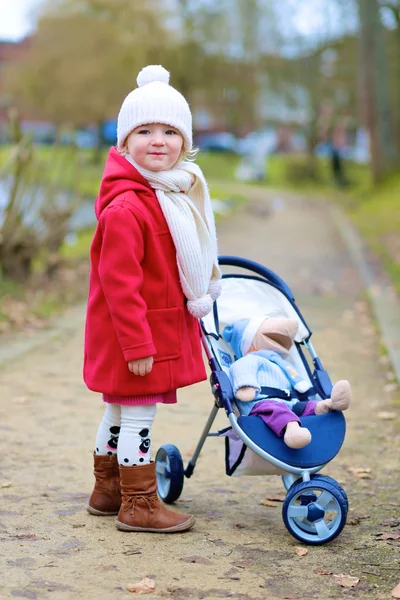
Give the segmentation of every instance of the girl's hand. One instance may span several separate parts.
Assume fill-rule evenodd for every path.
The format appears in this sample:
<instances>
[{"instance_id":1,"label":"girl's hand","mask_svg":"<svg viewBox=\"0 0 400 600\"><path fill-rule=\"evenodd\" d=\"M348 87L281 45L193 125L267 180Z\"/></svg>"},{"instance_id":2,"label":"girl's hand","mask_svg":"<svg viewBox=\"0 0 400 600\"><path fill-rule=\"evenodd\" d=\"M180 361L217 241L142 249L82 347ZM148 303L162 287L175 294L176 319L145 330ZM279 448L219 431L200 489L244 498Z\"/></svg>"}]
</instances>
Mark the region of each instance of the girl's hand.
<instances>
[{"instance_id":1,"label":"girl's hand","mask_svg":"<svg viewBox=\"0 0 400 600\"><path fill-rule=\"evenodd\" d=\"M151 372L153 364L153 357L149 356L144 358L133 361L128 361L128 367L131 372L135 375L145 376Z\"/></svg>"}]
</instances>

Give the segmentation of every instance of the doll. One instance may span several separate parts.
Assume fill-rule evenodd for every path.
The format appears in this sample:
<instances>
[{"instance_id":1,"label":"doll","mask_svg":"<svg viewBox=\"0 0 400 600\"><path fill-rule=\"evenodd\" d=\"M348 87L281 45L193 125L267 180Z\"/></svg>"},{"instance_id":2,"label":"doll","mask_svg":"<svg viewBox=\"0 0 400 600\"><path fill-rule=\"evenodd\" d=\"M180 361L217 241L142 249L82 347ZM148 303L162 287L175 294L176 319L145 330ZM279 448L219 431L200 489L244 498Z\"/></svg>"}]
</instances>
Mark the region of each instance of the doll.
<instances>
[{"instance_id":1,"label":"doll","mask_svg":"<svg viewBox=\"0 0 400 600\"><path fill-rule=\"evenodd\" d=\"M268 317L263 316L240 320L229 326L225 327L222 333L223 337L231 346L237 359L230 367L230 376L239 412L243 415L260 415L264 421L278 436L282 436L286 445L291 448L302 448L311 442L311 432L306 428L301 426L300 416L320 415L333 410L342 411L348 408L351 400L351 389L349 383L344 380L338 381L333 387L330 398L317 401L315 394L308 397L307 392L312 393L312 384L302 377L288 360L289 352L292 346L299 327L297 319L282 317ZM304 407L303 398L308 400ZM275 390L277 397L272 396Z\"/></svg>"}]
</instances>

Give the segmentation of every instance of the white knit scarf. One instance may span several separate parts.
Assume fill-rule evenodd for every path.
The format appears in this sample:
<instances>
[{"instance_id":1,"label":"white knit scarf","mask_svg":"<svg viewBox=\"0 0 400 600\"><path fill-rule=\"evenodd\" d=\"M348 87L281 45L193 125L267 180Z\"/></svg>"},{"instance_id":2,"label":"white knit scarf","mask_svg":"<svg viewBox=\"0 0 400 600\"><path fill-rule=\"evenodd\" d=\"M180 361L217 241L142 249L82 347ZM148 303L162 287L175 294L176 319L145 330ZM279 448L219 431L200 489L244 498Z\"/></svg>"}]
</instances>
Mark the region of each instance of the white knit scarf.
<instances>
[{"instance_id":1,"label":"white knit scarf","mask_svg":"<svg viewBox=\"0 0 400 600\"><path fill-rule=\"evenodd\" d=\"M149 171L139 166L130 156L124 156L149 183L154 190L167 223L176 249L179 274L182 289L188 301L187 305L190 313L197 318L202 318L212 310L213 301L221 294L221 287L219 281L221 274L218 264L218 257L216 233L214 218L210 197L206 181L199 166L191 162L183 161L172 169L160 171Z\"/></svg>"}]
</instances>

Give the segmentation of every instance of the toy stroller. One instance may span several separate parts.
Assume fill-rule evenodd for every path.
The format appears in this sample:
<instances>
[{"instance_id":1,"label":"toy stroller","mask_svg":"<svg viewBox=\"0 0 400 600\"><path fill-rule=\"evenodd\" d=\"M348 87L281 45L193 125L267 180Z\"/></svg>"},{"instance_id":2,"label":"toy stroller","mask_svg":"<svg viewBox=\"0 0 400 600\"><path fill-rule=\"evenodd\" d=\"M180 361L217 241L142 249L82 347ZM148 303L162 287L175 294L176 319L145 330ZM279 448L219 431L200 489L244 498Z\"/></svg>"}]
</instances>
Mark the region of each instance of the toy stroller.
<instances>
[{"instance_id":1,"label":"toy stroller","mask_svg":"<svg viewBox=\"0 0 400 600\"><path fill-rule=\"evenodd\" d=\"M299 330L289 354L291 361L299 373L312 384L320 399L329 398L332 388L331 381L310 341L311 333L286 283L269 269L255 262L238 257L224 256L219 259L219 265L248 270L251 274L245 274L241 271L223 275L221 296L214 304L214 311L201 321L203 345L211 368L210 382L214 399L214 405L194 453L185 470L179 450L173 445L167 444L160 447L155 458L158 488L158 493L164 502L171 503L178 499L183 489L184 477L190 478L207 436L225 436L226 469L227 475L263 475L280 474L287 493L282 510L284 525L294 537L307 544L323 544L336 538L345 526L348 510L347 494L334 479L317 473L336 456L342 446L345 435L345 419L342 413L333 411L323 415L303 417L301 422L312 433L312 442L303 448L294 450L285 445L282 439L272 432L259 416L241 416L236 409L234 395L228 374L230 366L235 359L232 349L220 334L224 326L244 317L262 312L276 316L296 318L299 324ZM225 411L231 425L216 433L209 433L219 408ZM306 358L303 348L309 352L310 363Z\"/></svg>"}]
</instances>

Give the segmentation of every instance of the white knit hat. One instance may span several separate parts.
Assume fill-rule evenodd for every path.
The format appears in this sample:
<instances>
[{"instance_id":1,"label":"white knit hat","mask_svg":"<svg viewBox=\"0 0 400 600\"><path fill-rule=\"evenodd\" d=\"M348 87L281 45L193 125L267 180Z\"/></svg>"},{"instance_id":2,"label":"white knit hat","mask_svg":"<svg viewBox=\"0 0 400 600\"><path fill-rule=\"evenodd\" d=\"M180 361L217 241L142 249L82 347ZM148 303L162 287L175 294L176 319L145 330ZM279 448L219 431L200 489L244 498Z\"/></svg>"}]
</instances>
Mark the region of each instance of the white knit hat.
<instances>
[{"instance_id":1,"label":"white knit hat","mask_svg":"<svg viewBox=\"0 0 400 600\"><path fill-rule=\"evenodd\" d=\"M184 151L192 149L192 115L187 101L176 89L169 85L169 72L160 65L149 65L141 70L137 78L137 83L139 87L130 92L123 102L118 116L117 131L117 143L120 148L132 130L141 125L152 123L160 123L172 126L180 132L184 139Z\"/></svg>"}]
</instances>

